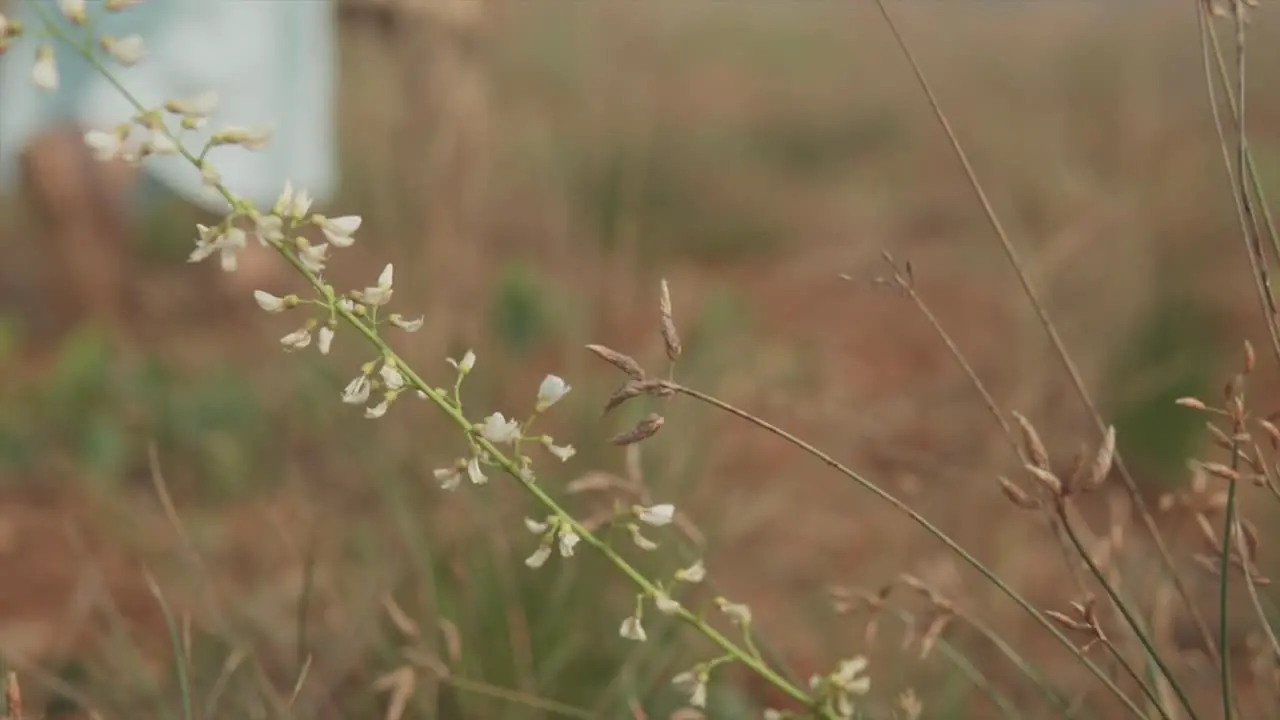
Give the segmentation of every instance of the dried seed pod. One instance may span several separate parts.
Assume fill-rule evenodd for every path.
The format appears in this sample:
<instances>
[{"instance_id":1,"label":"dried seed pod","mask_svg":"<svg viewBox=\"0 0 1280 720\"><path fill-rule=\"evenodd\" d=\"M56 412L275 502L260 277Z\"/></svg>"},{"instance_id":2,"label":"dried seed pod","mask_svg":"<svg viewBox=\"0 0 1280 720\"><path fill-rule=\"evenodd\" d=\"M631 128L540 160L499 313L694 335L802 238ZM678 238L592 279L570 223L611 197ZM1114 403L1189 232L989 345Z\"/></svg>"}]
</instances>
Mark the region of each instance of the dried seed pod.
<instances>
[{"instance_id":1,"label":"dried seed pod","mask_svg":"<svg viewBox=\"0 0 1280 720\"><path fill-rule=\"evenodd\" d=\"M1215 462L1201 462L1200 465L1206 472L1222 479L1233 481L1237 481L1241 479L1239 472L1223 464Z\"/></svg>"},{"instance_id":2,"label":"dried seed pod","mask_svg":"<svg viewBox=\"0 0 1280 720\"><path fill-rule=\"evenodd\" d=\"M651 413L631 429L615 436L611 441L614 445L628 445L642 441L656 434L664 424L665 418L655 413Z\"/></svg>"},{"instance_id":3,"label":"dried seed pod","mask_svg":"<svg viewBox=\"0 0 1280 720\"><path fill-rule=\"evenodd\" d=\"M1111 426L1107 431L1091 466L1089 475L1081 487L1081 492L1089 492L1099 487L1110 473L1114 459L1116 438L1115 427Z\"/></svg>"},{"instance_id":4,"label":"dried seed pod","mask_svg":"<svg viewBox=\"0 0 1280 720\"><path fill-rule=\"evenodd\" d=\"M1183 397L1175 401L1176 404L1182 407L1198 410L1207 410L1208 406L1202 401L1193 397Z\"/></svg>"},{"instance_id":5,"label":"dried seed pod","mask_svg":"<svg viewBox=\"0 0 1280 720\"><path fill-rule=\"evenodd\" d=\"M673 362L677 361L682 353L682 346L673 319L673 312L668 283L665 278L661 280L660 306L661 320L661 331L667 356Z\"/></svg>"},{"instance_id":6,"label":"dried seed pod","mask_svg":"<svg viewBox=\"0 0 1280 720\"><path fill-rule=\"evenodd\" d=\"M1042 470L1048 471L1051 467L1047 451L1035 429L1027 419L1019 413L1014 412L1013 416L1017 422L1021 431L1025 451L1031 463Z\"/></svg>"},{"instance_id":7,"label":"dried seed pod","mask_svg":"<svg viewBox=\"0 0 1280 720\"><path fill-rule=\"evenodd\" d=\"M1054 497L1062 497L1064 494L1064 489L1060 479L1052 472L1029 463L1023 466L1038 480L1046 486Z\"/></svg>"},{"instance_id":8,"label":"dried seed pod","mask_svg":"<svg viewBox=\"0 0 1280 720\"><path fill-rule=\"evenodd\" d=\"M640 365L631 357L601 345L590 344L585 347L595 354L637 380L645 380L646 374Z\"/></svg>"},{"instance_id":9,"label":"dried seed pod","mask_svg":"<svg viewBox=\"0 0 1280 720\"><path fill-rule=\"evenodd\" d=\"M1000 485L1002 492L1006 498L1019 508L1027 510L1035 510L1042 507L1041 503L1037 499L1032 497L1011 481L1001 475L997 479Z\"/></svg>"},{"instance_id":10,"label":"dried seed pod","mask_svg":"<svg viewBox=\"0 0 1280 720\"><path fill-rule=\"evenodd\" d=\"M639 381L629 380L609 397L602 412L602 416L607 414L628 400L643 394L643 389Z\"/></svg>"},{"instance_id":11,"label":"dried seed pod","mask_svg":"<svg viewBox=\"0 0 1280 720\"><path fill-rule=\"evenodd\" d=\"M1247 375L1253 372L1256 364L1256 355L1252 344L1246 339L1243 345L1244 353L1243 373Z\"/></svg>"}]
</instances>

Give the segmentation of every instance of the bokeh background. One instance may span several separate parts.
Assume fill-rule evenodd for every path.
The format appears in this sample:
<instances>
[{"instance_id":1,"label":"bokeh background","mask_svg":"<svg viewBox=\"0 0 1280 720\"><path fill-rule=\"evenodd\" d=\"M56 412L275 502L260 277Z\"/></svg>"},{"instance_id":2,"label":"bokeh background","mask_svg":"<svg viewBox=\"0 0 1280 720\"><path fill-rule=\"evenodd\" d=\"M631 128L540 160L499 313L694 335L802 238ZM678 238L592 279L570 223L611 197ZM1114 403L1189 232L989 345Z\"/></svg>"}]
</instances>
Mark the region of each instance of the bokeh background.
<instances>
[{"instance_id":1,"label":"bokeh background","mask_svg":"<svg viewBox=\"0 0 1280 720\"><path fill-rule=\"evenodd\" d=\"M993 478L1018 473L1016 457L947 349L910 301L878 284L885 250L912 264L918 290L1003 407L1028 416L1061 460L1098 440L937 123L874 4L846 2L517 2L399 5L350 2L341 11L343 189L330 214L362 214L360 240L334 272L339 285L362 286L393 260L398 310L427 316L428 327L398 344L423 375L443 385L452 377L444 360L474 347L480 359L465 388L472 414L527 412L541 376L554 371L574 386L544 426L580 450L565 466L543 464L542 483L556 492L593 473L643 480L655 497L675 502L707 543L670 541L641 564L661 574L704 554L717 592L750 604L766 644L804 677L854 653L872 656L873 706L886 711L908 686L924 700L927 717L994 717L995 707L937 650L924 659L891 617L869 639L864 616L838 617L828 599L831 585L874 590L907 571L935 585L1073 688L1089 688L1059 648L928 536L828 469L735 419L678 399L663 405L668 426L631 458L607 439L653 408L638 401L601 422L599 409L620 378L582 348L599 342L658 366L657 281L668 278L686 350L678 377L798 433L906 499L1045 608L1076 600L1058 552L1034 516L1011 509ZM53 716L86 700L106 717L177 712L170 633L144 573L152 573L187 642L196 695L217 716L270 716L264 685L289 698L301 667L307 668L294 705L302 717L381 717L388 700L374 682L412 660L452 669L448 681L420 671L409 713L444 718L556 717L532 698L555 700L607 717L667 717L682 702L667 680L712 650L687 632L652 617L644 646L616 636L633 596L590 552L531 572L521 562L535 545L519 518L535 510L511 482L441 492L430 473L461 453L462 439L426 404L401 403L375 423L337 398L368 352L341 332L332 355L282 354L276 340L293 326L217 289L217 267L184 263L198 213L176 205L157 212L136 240L129 343L62 308L66 288L30 209L13 196L0 205L0 646ZM944 107L1150 501L1188 486L1187 459L1208 454L1203 416L1173 407L1182 395L1217 400L1248 339L1267 347L1207 97L1195 10L1192 3L894 3L892 9ZM1280 51L1276 8L1264 3L1252 27L1250 137L1264 186L1280 187ZM955 622L942 634L1031 718L1044 711L1036 692L975 632ZM713 684L713 717L741 717L775 698L732 670ZM1251 383L1258 412L1275 410L1276 368L1264 360ZM1156 569L1135 528L1125 551L1135 579ZM1263 530L1274 513L1251 487L1243 508ZM414 642L386 611L390 597L417 626ZM1100 495L1093 517L1102 533L1119 500ZM1111 717L1100 692L1082 694L1086 716ZM904 596L899 608L927 626L929 607ZM569 503L589 515L603 499L584 493ZM1213 577L1190 569L1188 581L1212 595ZM54 676L82 690L58 695ZM161 473L174 511L156 493ZM1176 539L1185 519L1164 517Z\"/></svg>"}]
</instances>

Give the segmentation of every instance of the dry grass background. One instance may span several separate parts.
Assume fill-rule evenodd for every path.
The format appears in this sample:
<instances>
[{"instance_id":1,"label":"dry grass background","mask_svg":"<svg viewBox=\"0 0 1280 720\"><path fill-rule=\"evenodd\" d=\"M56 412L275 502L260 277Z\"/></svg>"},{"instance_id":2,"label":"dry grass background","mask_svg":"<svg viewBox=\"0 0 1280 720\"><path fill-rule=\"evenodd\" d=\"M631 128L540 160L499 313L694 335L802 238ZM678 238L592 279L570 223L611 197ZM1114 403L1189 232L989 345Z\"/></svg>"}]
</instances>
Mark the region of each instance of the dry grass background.
<instances>
[{"instance_id":1,"label":"dry grass background","mask_svg":"<svg viewBox=\"0 0 1280 720\"><path fill-rule=\"evenodd\" d=\"M872 282L886 272L881 251L912 262L919 291L1004 407L1030 416L1058 459L1097 441L938 127L873 6L853 3L557 3L434 4L386 23L360 12L344 17L342 115L346 187L335 207L367 217L352 285L388 259L397 262L398 303L426 311L429 325L404 353L428 372L443 371L442 357L477 347L475 410L522 408L541 374L558 371L576 386L558 428L584 451L553 484L593 471L623 473L595 410L614 379L577 349L589 340L657 359L655 281L669 277L691 355L684 379L789 428L903 495L1044 607L1071 600L1068 578L1043 526L1009 509L993 478L1019 464L944 345L908 300ZM146 449L162 419L126 391L85 411L73 385L64 418L27 411L48 397L5 394L6 415L50 424L47 432L20 434L0 495L0 644L9 655L50 663L88 657L100 702L122 712L150 691L115 681L134 653L157 679L165 674L170 643L138 567L144 563L161 578L170 603L192 614L197 641L215 668L233 648L254 648L268 676L288 688L296 659L298 598L308 597L313 664L302 698L317 715L363 702L369 680L393 667L381 599L390 590L416 604L421 622L450 617L485 673L532 693L546 674L619 651L610 624L628 612L626 594L550 633L567 647L546 671L546 606L526 599L519 503L505 491L448 495L431 487L429 470L453 456L430 412L409 409L371 429L329 400L360 356L344 345L334 363L279 357L275 322L249 311L247 298L213 305L199 290L210 268L183 265L186 215L157 219L137 287L144 296L145 353L171 378L153 392L185 399L212 373L229 373L254 390L240 406L156 446L199 566L156 501ZM1214 394L1237 365L1241 340L1264 338L1207 104L1192 4L926 3L894 8L1069 345L1151 498L1189 482L1184 461L1204 449L1204 433L1169 404L1178 394ZM727 595L750 603L769 644L806 672L866 647L862 622L833 616L824 598L831 584L875 589L905 570L939 583L957 603L1001 629L1025 653L1069 676L1069 659L932 541L843 480L735 420L678 404L644 458L644 477L710 536L709 567ZM58 393L59 369L92 341L26 323L50 297L40 283L38 229L4 232L9 377ZM881 688L914 683L932 706L979 718L992 711L977 697L956 699L953 680L935 660L916 662L883 637L872 673ZM1280 180L1280 100L1272 91L1280 48L1258 41L1253 51L1252 142L1265 179ZM120 426L121 458L106 480L63 442L81 422ZM1018 685L1003 659L961 627L948 635L994 678ZM439 717L529 717L530 710L485 704L461 714L434 704ZM548 580L564 604L601 570ZM1251 395L1263 405L1276 395L1276 374L1264 364ZM1254 37L1271 37L1280 18L1268 6L1259 12ZM563 693L588 701L614 686L602 679ZM1244 511L1265 529L1270 510L1247 497ZM206 465L217 462L230 489L211 488ZM1089 508L1101 532L1109 508ZM1126 539L1142 557L1137 528Z\"/></svg>"}]
</instances>

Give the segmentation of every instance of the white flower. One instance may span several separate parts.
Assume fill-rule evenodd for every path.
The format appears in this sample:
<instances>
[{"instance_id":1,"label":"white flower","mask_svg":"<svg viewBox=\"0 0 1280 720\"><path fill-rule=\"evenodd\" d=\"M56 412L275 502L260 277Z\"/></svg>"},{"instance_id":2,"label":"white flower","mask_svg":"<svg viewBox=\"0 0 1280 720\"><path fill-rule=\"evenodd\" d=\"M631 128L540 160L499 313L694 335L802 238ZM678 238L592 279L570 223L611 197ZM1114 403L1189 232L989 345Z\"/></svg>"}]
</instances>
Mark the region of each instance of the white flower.
<instances>
[{"instance_id":1,"label":"white flower","mask_svg":"<svg viewBox=\"0 0 1280 720\"><path fill-rule=\"evenodd\" d=\"M648 507L634 506L633 510L637 517L643 522L652 526L659 527L669 524L673 521L675 508L672 504L660 504Z\"/></svg>"},{"instance_id":2,"label":"white flower","mask_svg":"<svg viewBox=\"0 0 1280 720\"><path fill-rule=\"evenodd\" d=\"M715 601L720 610L727 615L734 624L744 626L750 624L752 619L750 608L746 605L737 603L733 603L721 597L716 597Z\"/></svg>"},{"instance_id":3,"label":"white flower","mask_svg":"<svg viewBox=\"0 0 1280 720\"><path fill-rule=\"evenodd\" d=\"M199 235L195 249L188 258L188 262L199 262L209 257L216 252L220 253L220 264L222 269L227 272L234 272L237 267L237 252L246 247L246 237L244 232L238 228L230 228L224 232L219 232L218 228L211 228L201 225L197 225Z\"/></svg>"},{"instance_id":4,"label":"white flower","mask_svg":"<svg viewBox=\"0 0 1280 720\"><path fill-rule=\"evenodd\" d=\"M362 219L359 215L342 216L335 218L327 218L319 213L311 217L311 222L319 227L326 238L332 245L342 248L350 247L354 241L353 234L361 227Z\"/></svg>"},{"instance_id":5,"label":"white flower","mask_svg":"<svg viewBox=\"0 0 1280 720\"><path fill-rule=\"evenodd\" d=\"M620 636L627 639L641 642L645 641L647 637L643 628L639 617L635 616L628 616L622 623L619 630Z\"/></svg>"},{"instance_id":6,"label":"white flower","mask_svg":"<svg viewBox=\"0 0 1280 720\"><path fill-rule=\"evenodd\" d=\"M662 591L657 591L654 596L655 607L665 615L672 615L679 611L681 607L680 603L671 598L670 595Z\"/></svg>"},{"instance_id":7,"label":"white flower","mask_svg":"<svg viewBox=\"0 0 1280 720\"><path fill-rule=\"evenodd\" d=\"M60 84L60 77L52 47L43 44L37 47L36 56L36 61L32 69L31 80L36 87L49 92L56 91Z\"/></svg>"},{"instance_id":8,"label":"white flower","mask_svg":"<svg viewBox=\"0 0 1280 720\"><path fill-rule=\"evenodd\" d=\"M451 491L457 489L461 482L462 476L457 465L446 468L435 469L433 472L434 477L440 484L441 489Z\"/></svg>"},{"instance_id":9,"label":"white flower","mask_svg":"<svg viewBox=\"0 0 1280 720\"><path fill-rule=\"evenodd\" d=\"M524 521L526 527L532 534L540 534L546 532L550 526L547 522L542 522L526 517Z\"/></svg>"},{"instance_id":10,"label":"white flower","mask_svg":"<svg viewBox=\"0 0 1280 720\"><path fill-rule=\"evenodd\" d=\"M393 293L393 264L387 264L380 275L377 286L366 288L361 294L361 301L364 305L375 307L383 305L390 301Z\"/></svg>"},{"instance_id":11,"label":"white flower","mask_svg":"<svg viewBox=\"0 0 1280 720\"><path fill-rule=\"evenodd\" d=\"M550 557L552 553L552 548L548 545L542 543L525 561L526 566L536 569L542 567Z\"/></svg>"},{"instance_id":12,"label":"white flower","mask_svg":"<svg viewBox=\"0 0 1280 720\"><path fill-rule=\"evenodd\" d=\"M508 443L514 441L519 435L519 423L513 419L509 421L500 413L494 413L486 418L479 431L483 438L495 444Z\"/></svg>"},{"instance_id":13,"label":"white flower","mask_svg":"<svg viewBox=\"0 0 1280 720\"><path fill-rule=\"evenodd\" d=\"M846 693L854 695L864 695L870 690L870 678L862 674L869 663L864 656L857 656L852 659L841 661L831 679L836 686Z\"/></svg>"},{"instance_id":14,"label":"white flower","mask_svg":"<svg viewBox=\"0 0 1280 720\"><path fill-rule=\"evenodd\" d=\"M467 470L469 478L473 484L479 485L487 483L488 479L482 470L479 461L478 457L473 457L468 461Z\"/></svg>"},{"instance_id":15,"label":"white flower","mask_svg":"<svg viewBox=\"0 0 1280 720\"><path fill-rule=\"evenodd\" d=\"M283 225L283 220L275 215L268 215L254 214L253 219L255 227L255 234L261 244L265 246L269 245L274 246L284 240Z\"/></svg>"},{"instance_id":16,"label":"white flower","mask_svg":"<svg viewBox=\"0 0 1280 720\"><path fill-rule=\"evenodd\" d=\"M386 394L380 403L374 406L365 408L365 417L368 419L378 419L385 415L394 396L390 394Z\"/></svg>"},{"instance_id":17,"label":"white flower","mask_svg":"<svg viewBox=\"0 0 1280 720\"><path fill-rule=\"evenodd\" d=\"M254 290L254 296L255 300L261 309L269 313L278 313L286 309L286 302L284 298L275 296L262 290Z\"/></svg>"},{"instance_id":18,"label":"white flower","mask_svg":"<svg viewBox=\"0 0 1280 720\"><path fill-rule=\"evenodd\" d=\"M104 50L117 62L126 67L134 66L145 56L146 51L143 39L140 35L135 34L119 39L104 35L100 40L100 43Z\"/></svg>"},{"instance_id":19,"label":"white flower","mask_svg":"<svg viewBox=\"0 0 1280 720\"><path fill-rule=\"evenodd\" d=\"M207 118L215 111L219 102L218 93L210 91L186 100L178 100L170 101L165 104L165 109L169 112L189 118Z\"/></svg>"},{"instance_id":20,"label":"white flower","mask_svg":"<svg viewBox=\"0 0 1280 720\"><path fill-rule=\"evenodd\" d=\"M575 547L579 542L580 538L574 530L566 523L560 522L558 532L558 545L560 553L562 557L569 557L573 556Z\"/></svg>"},{"instance_id":21,"label":"white flower","mask_svg":"<svg viewBox=\"0 0 1280 720\"><path fill-rule=\"evenodd\" d=\"M420 329L424 323L424 315L412 320L404 319L400 313L392 313L388 318L389 322L394 326L403 331L412 333Z\"/></svg>"},{"instance_id":22,"label":"white flower","mask_svg":"<svg viewBox=\"0 0 1280 720\"><path fill-rule=\"evenodd\" d=\"M469 349L464 355L461 361L457 361L451 358L446 359L453 366L461 373L465 375L471 371L475 365L476 357L475 353Z\"/></svg>"},{"instance_id":23,"label":"white flower","mask_svg":"<svg viewBox=\"0 0 1280 720\"><path fill-rule=\"evenodd\" d=\"M554 375L547 375L541 384L538 393L536 407L536 412L544 412L567 394L572 388L561 378Z\"/></svg>"},{"instance_id":24,"label":"white flower","mask_svg":"<svg viewBox=\"0 0 1280 720\"><path fill-rule=\"evenodd\" d=\"M321 354L327 355L330 351L332 342L335 336L335 332L332 327L325 325L320 328L318 332L317 343L318 348Z\"/></svg>"},{"instance_id":25,"label":"white flower","mask_svg":"<svg viewBox=\"0 0 1280 720\"><path fill-rule=\"evenodd\" d=\"M705 709L707 696L707 678L703 672L686 671L679 674L672 679L672 684L679 690L689 695L689 704L694 707Z\"/></svg>"},{"instance_id":26,"label":"white flower","mask_svg":"<svg viewBox=\"0 0 1280 720\"><path fill-rule=\"evenodd\" d=\"M388 388L394 390L402 388L406 382L404 377L395 366L384 362L379 371L384 384Z\"/></svg>"},{"instance_id":27,"label":"white flower","mask_svg":"<svg viewBox=\"0 0 1280 720\"><path fill-rule=\"evenodd\" d=\"M142 151L144 156L153 155L158 155L162 156L171 155L175 155L179 153L179 147L168 135L162 132L156 132L143 144Z\"/></svg>"},{"instance_id":28,"label":"white flower","mask_svg":"<svg viewBox=\"0 0 1280 720\"><path fill-rule=\"evenodd\" d=\"M119 134L115 132L108 132L97 130L89 130L84 135L84 141L97 161L108 161L118 157L123 147L123 142Z\"/></svg>"},{"instance_id":29,"label":"white flower","mask_svg":"<svg viewBox=\"0 0 1280 720\"><path fill-rule=\"evenodd\" d=\"M61 11L65 18L76 25L84 25L86 18L86 0L59 0L58 4Z\"/></svg>"},{"instance_id":30,"label":"white flower","mask_svg":"<svg viewBox=\"0 0 1280 720\"><path fill-rule=\"evenodd\" d=\"M342 395L342 401L347 404L364 404L369 397L371 391L372 385L369 379L366 375L362 374L351 381L344 389Z\"/></svg>"},{"instance_id":31,"label":"white flower","mask_svg":"<svg viewBox=\"0 0 1280 720\"><path fill-rule=\"evenodd\" d=\"M651 551L658 548L658 544L642 535L639 526L633 523L628 523L627 528L631 535L633 541L638 548L647 551Z\"/></svg>"},{"instance_id":32,"label":"white flower","mask_svg":"<svg viewBox=\"0 0 1280 720\"><path fill-rule=\"evenodd\" d=\"M679 581L694 584L699 583L706 577L706 571L703 563L700 559L688 568L678 570L675 574L675 579Z\"/></svg>"},{"instance_id":33,"label":"white flower","mask_svg":"<svg viewBox=\"0 0 1280 720\"><path fill-rule=\"evenodd\" d=\"M576 449L571 445L558 446L554 444L552 438L544 436L541 441L544 447L553 455L565 463L576 454Z\"/></svg>"},{"instance_id":34,"label":"white flower","mask_svg":"<svg viewBox=\"0 0 1280 720\"><path fill-rule=\"evenodd\" d=\"M296 330L281 338L280 342L286 351L304 349L311 343L312 337L310 330L304 327Z\"/></svg>"},{"instance_id":35,"label":"white flower","mask_svg":"<svg viewBox=\"0 0 1280 720\"><path fill-rule=\"evenodd\" d=\"M312 245L308 244L300 248L298 252L298 258L302 265L308 270L314 273L318 274L323 272L328 258L328 244L321 243L317 245Z\"/></svg>"}]
</instances>

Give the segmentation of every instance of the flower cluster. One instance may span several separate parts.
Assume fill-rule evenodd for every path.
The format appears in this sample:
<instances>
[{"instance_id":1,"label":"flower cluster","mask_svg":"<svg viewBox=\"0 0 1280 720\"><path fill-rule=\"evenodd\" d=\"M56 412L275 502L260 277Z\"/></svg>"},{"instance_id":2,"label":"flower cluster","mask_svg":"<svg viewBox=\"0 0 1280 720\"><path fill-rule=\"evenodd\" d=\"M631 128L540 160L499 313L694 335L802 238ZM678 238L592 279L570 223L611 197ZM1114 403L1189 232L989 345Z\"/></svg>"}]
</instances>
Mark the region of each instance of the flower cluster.
<instances>
[{"instance_id":1,"label":"flower cluster","mask_svg":"<svg viewBox=\"0 0 1280 720\"><path fill-rule=\"evenodd\" d=\"M148 108L121 88L135 115L114 127L89 130L82 139L96 159L140 163L150 156L179 156L189 161L210 193L225 200L230 211L214 226L197 225L190 263L216 258L223 272L236 272L239 254L253 241L273 250L300 273L310 287L310 295L254 290L253 299L262 311L276 316L306 308L307 316L278 341L286 352L315 348L329 355L340 326L354 329L378 351L340 391L341 403L363 407L366 419L382 418L406 391L437 405L464 433L469 452L432 473L443 490L456 490L464 484L485 485L493 468L513 476L547 512L541 519L525 518L525 526L539 541L524 564L539 569L556 553L570 559L581 542L596 549L639 586L634 612L622 621L618 635L633 641L645 641L644 611L649 602L661 614L680 618L718 643L726 653L673 679L695 707L705 707L709 674L721 664L741 661L800 700L805 694L770 672L750 639L751 612L747 606L716 597L717 608L742 632L746 649L727 640L676 599L678 586L703 582L707 572L701 560L674 571L666 582L650 582L603 540L569 514L536 483L532 459L524 452L525 442L539 445L552 457L565 463L577 454L573 446L532 431L533 424L572 391L560 376L547 375L539 386L530 416L523 422L496 411L473 423L464 413L460 387L477 362L474 351L449 362L456 372L452 392L427 385L392 349L378 331L385 326L410 334L422 328L425 320L387 311L394 294L395 267L387 263L373 283L341 292L327 279L334 250L352 247L363 220L358 214L330 217L312 211L313 198L287 181L271 208L264 212L227 189L209 156L216 148L262 149L272 138L272 130L230 126L213 130L197 150L186 147L183 139L209 123L220 103L216 93L206 93ZM105 60L127 68L145 59L147 51L141 36L94 38L85 0L58 0L61 19L85 31L60 29L53 12L33 3L48 30L36 47L31 82L48 92L59 89L60 74L51 42L64 42L100 72L111 76ZM617 504L611 523L625 530L638 550L658 549L659 541L647 535L679 521L672 503ZM609 406L642 394L665 399L674 392L668 383L648 378L633 360L594 345L592 350L616 364L634 378ZM814 687L837 709L848 703L846 696L865 692L865 679L854 678L859 668L841 670ZM662 282L662 335L668 359L674 364L683 351L672 316L669 289ZM662 416L651 414L613 442L628 446L651 437L664 425ZM27 31L0 13L0 55ZM119 12L139 0L104 0L105 12Z\"/></svg>"}]
</instances>

